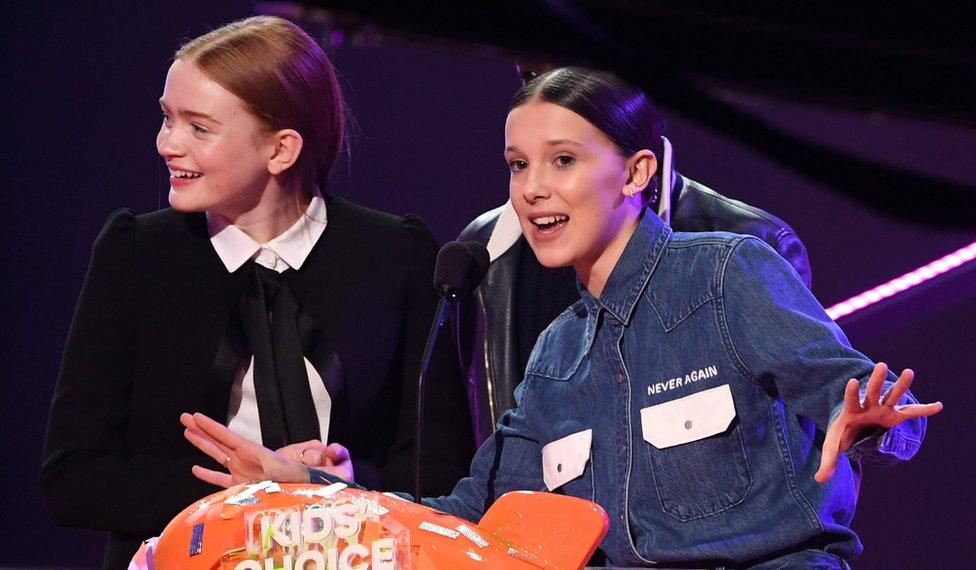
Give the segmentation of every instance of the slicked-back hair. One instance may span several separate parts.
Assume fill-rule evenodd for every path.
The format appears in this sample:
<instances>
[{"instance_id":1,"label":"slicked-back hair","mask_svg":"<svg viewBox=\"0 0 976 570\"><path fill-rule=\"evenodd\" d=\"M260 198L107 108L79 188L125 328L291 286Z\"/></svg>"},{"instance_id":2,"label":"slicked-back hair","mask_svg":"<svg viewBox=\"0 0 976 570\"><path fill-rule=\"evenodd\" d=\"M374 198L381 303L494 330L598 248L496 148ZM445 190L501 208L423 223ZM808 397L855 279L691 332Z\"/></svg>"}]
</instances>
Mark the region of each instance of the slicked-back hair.
<instances>
[{"instance_id":1,"label":"slicked-back hair","mask_svg":"<svg viewBox=\"0 0 976 570\"><path fill-rule=\"evenodd\" d=\"M274 16L256 16L222 26L183 45L175 54L175 58L194 64L208 77L242 100L246 109L258 119L269 133L284 129L294 129L302 136L303 146L298 159L284 174L284 186L294 197L297 203L307 202L315 193L317 187L324 189L329 174L343 145L346 109L335 71L320 45L294 23Z\"/></svg>"},{"instance_id":2,"label":"slicked-back hair","mask_svg":"<svg viewBox=\"0 0 976 570\"><path fill-rule=\"evenodd\" d=\"M643 149L652 150L661 165L662 156L662 138L665 128L664 119L654 105L650 96L643 91L629 85L612 73L578 67L563 67L542 74L525 83L516 93L510 106L510 110L535 100L551 103L567 109L581 116L606 135L614 144L622 156L628 157ZM656 195L660 177L656 172L653 181L644 192L645 201L650 201L652 195Z\"/></svg>"}]
</instances>

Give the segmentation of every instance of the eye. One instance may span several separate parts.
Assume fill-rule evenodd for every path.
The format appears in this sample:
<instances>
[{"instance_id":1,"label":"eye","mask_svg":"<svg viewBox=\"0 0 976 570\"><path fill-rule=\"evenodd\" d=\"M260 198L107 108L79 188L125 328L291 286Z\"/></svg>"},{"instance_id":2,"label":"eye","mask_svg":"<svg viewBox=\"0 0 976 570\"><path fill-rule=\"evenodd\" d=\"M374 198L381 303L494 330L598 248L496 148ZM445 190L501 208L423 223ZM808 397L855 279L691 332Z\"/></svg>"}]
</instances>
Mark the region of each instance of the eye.
<instances>
[{"instance_id":1,"label":"eye","mask_svg":"<svg viewBox=\"0 0 976 570\"><path fill-rule=\"evenodd\" d=\"M519 172L523 170L527 167L527 161L520 159L516 159L509 162L509 167L512 172Z\"/></svg>"},{"instance_id":2,"label":"eye","mask_svg":"<svg viewBox=\"0 0 976 570\"><path fill-rule=\"evenodd\" d=\"M564 168L571 166L576 160L574 157L567 155L560 155L555 158L554 162L557 167Z\"/></svg>"},{"instance_id":3,"label":"eye","mask_svg":"<svg viewBox=\"0 0 976 570\"><path fill-rule=\"evenodd\" d=\"M210 132L209 130L197 124L191 124L191 127L195 134L206 134Z\"/></svg>"},{"instance_id":4,"label":"eye","mask_svg":"<svg viewBox=\"0 0 976 570\"><path fill-rule=\"evenodd\" d=\"M163 124L168 127L172 125L172 117L168 114L165 112L162 113L163 120Z\"/></svg>"}]
</instances>

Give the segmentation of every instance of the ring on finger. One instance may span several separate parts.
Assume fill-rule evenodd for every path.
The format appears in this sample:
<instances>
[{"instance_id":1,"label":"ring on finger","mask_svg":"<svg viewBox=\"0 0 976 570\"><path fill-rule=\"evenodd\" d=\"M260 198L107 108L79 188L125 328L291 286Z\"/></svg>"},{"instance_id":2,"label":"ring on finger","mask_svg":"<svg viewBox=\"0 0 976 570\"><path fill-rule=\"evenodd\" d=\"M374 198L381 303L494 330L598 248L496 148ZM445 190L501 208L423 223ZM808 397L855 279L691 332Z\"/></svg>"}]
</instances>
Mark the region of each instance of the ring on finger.
<instances>
[{"instance_id":1,"label":"ring on finger","mask_svg":"<svg viewBox=\"0 0 976 570\"><path fill-rule=\"evenodd\" d=\"M232 460L232 457L228 456L226 456L223 462L228 467Z\"/></svg>"}]
</instances>

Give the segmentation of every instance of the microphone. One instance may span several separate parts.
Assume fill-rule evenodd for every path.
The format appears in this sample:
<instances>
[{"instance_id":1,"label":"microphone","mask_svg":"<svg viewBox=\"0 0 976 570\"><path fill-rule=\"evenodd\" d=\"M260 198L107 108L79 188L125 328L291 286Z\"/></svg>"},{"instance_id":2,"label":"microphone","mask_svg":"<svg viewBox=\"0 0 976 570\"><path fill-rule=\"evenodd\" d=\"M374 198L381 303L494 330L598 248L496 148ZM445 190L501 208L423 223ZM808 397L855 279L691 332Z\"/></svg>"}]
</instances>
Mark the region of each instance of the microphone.
<instances>
[{"instance_id":1,"label":"microphone","mask_svg":"<svg viewBox=\"0 0 976 570\"><path fill-rule=\"evenodd\" d=\"M416 503L421 503L421 466L424 407L424 382L438 335L445 323L451 308L460 294L473 290L485 276L490 262L490 257L486 247L481 243L472 241L464 242L453 241L444 245L438 253L434 273L434 287L438 292L440 297L422 358L418 379L416 410L415 446L414 498Z\"/></svg>"},{"instance_id":2,"label":"microphone","mask_svg":"<svg viewBox=\"0 0 976 570\"><path fill-rule=\"evenodd\" d=\"M486 273L490 261L487 249L483 244L473 241L464 242L452 241L444 245L438 253L435 267L434 280L434 287L443 295L457 294L473 290L480 282Z\"/></svg>"}]
</instances>

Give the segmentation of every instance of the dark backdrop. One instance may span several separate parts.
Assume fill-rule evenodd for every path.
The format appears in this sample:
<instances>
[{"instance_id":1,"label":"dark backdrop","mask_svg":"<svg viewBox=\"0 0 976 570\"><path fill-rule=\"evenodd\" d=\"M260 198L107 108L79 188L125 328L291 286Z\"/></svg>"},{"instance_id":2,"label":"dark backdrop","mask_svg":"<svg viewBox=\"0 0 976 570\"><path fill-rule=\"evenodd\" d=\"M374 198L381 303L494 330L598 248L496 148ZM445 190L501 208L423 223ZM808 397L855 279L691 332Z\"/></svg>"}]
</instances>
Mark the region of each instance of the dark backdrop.
<instances>
[{"instance_id":1,"label":"dark backdrop","mask_svg":"<svg viewBox=\"0 0 976 570\"><path fill-rule=\"evenodd\" d=\"M167 183L153 144L159 120L158 100L169 57L180 41L252 12L250 2L218 1L86 6L25 3L4 12L3 169L1 244L3 255L3 397L0 402L3 449L0 565L84 567L97 566L104 540L100 533L55 529L48 521L36 487L47 412L67 331L95 236L110 211L125 205L139 212L165 206ZM360 129L350 161L336 172L333 190L366 205L398 213L410 211L424 217L442 242L451 239L473 216L504 201L508 174L502 159L502 127L509 98L518 84L510 59L388 40L364 46L349 40L333 54ZM867 468L855 526L867 547L860 568L967 567L975 564L970 515L976 506L969 483L973 466L971 367L965 364L976 348L976 269L971 266L841 322L854 344L870 356L917 372L916 394L923 400L943 399L947 410L931 422L927 443L912 463L885 470ZM681 171L723 192L769 210L788 220L809 246L816 294L828 306L976 240L976 232L925 227L885 218L746 149L735 141L669 112L669 129ZM740 109L798 135L860 156L964 184L976 186L976 132L946 124L840 111L732 92L724 96ZM930 199L923 187L915 195L891 197L916 203ZM828 163L821 166L839 179L845 173Z\"/></svg>"}]
</instances>

